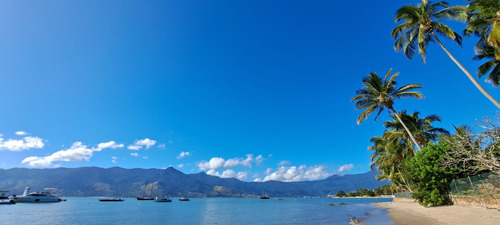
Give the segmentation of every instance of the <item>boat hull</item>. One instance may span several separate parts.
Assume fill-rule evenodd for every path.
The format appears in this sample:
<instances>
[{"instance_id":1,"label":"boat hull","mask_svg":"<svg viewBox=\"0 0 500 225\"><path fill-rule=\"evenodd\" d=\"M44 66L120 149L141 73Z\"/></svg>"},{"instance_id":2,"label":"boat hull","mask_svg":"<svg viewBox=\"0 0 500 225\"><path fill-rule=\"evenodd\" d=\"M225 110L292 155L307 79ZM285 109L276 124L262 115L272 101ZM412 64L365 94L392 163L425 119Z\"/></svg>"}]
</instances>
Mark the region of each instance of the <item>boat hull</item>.
<instances>
[{"instance_id":1,"label":"boat hull","mask_svg":"<svg viewBox=\"0 0 500 225\"><path fill-rule=\"evenodd\" d=\"M125 200L121 199L99 199L100 202L122 202Z\"/></svg>"},{"instance_id":2,"label":"boat hull","mask_svg":"<svg viewBox=\"0 0 500 225\"><path fill-rule=\"evenodd\" d=\"M9 199L13 201L16 203L55 203L60 202L63 200L57 197L45 197L39 196L41 197L25 196L20 196L18 197L12 197Z\"/></svg>"}]
</instances>

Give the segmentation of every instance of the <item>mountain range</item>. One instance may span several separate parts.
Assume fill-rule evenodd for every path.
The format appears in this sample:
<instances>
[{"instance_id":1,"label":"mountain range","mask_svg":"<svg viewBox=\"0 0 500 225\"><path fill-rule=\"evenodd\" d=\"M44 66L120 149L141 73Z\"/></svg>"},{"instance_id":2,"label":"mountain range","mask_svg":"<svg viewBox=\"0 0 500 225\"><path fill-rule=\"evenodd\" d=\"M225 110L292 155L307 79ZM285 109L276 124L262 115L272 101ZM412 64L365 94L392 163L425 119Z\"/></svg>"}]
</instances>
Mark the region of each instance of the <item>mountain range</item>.
<instances>
[{"instance_id":1,"label":"mountain range","mask_svg":"<svg viewBox=\"0 0 500 225\"><path fill-rule=\"evenodd\" d=\"M261 195L294 197L303 196L325 196L336 193L341 190L347 193L359 188L374 189L389 183L377 181L374 177L378 174L373 171L361 174L339 175L334 175L322 180L294 182L269 181L263 182L247 182L232 178L222 178L204 173L190 174L185 174L172 167L165 169L128 169L117 167L108 168L90 167L83 167L79 168L64 168L36 169L22 168L0 169L0 190L10 190L10 194L22 194L25 187L30 187L34 191L49 187L61 190L63 196L87 197L92 196L133 197L140 195L161 196L208 197L234 197L257 196Z\"/></svg>"}]
</instances>

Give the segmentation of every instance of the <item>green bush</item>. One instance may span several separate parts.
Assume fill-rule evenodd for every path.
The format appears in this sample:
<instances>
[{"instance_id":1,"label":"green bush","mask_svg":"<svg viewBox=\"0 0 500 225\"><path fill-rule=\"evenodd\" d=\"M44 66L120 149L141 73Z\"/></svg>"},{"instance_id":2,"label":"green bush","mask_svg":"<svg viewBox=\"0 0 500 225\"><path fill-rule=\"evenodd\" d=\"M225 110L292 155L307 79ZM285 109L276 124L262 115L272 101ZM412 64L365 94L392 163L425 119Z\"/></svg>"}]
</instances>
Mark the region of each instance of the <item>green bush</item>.
<instances>
[{"instance_id":1,"label":"green bush","mask_svg":"<svg viewBox=\"0 0 500 225\"><path fill-rule=\"evenodd\" d=\"M452 203L449 197L450 190L449 186L454 175L451 171L443 169L441 165L444 153L448 150L449 145L443 142L436 144L431 144L423 149L413 158L404 163L404 169L405 177L410 178L410 184L413 192L412 197L418 201L422 206L440 205L444 205Z\"/></svg>"},{"instance_id":2,"label":"green bush","mask_svg":"<svg viewBox=\"0 0 500 225\"><path fill-rule=\"evenodd\" d=\"M339 190L335 196L338 197L345 197L348 195L343 191L341 190L340 192Z\"/></svg>"}]
</instances>

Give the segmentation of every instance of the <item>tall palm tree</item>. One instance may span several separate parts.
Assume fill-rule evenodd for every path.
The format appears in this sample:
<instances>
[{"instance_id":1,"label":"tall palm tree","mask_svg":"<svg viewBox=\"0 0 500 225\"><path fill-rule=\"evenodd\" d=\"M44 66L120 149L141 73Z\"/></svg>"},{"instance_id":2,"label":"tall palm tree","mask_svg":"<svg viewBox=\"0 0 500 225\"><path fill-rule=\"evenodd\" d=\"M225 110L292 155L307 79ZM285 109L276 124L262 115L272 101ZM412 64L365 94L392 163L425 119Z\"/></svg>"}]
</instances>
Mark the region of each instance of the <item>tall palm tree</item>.
<instances>
[{"instance_id":1,"label":"tall palm tree","mask_svg":"<svg viewBox=\"0 0 500 225\"><path fill-rule=\"evenodd\" d=\"M356 101L355 106L357 110L363 109L363 112L358 116L357 123L359 124L375 111L379 111L375 117L375 121L382 111L386 109L397 117L416 146L420 150L419 144L415 139L410 131L399 117L393 107L395 99L406 98L410 97L417 98L423 98L423 95L414 89L421 88L421 84L408 84L396 89L396 83L395 79L398 77L399 73L395 73L391 75L392 69L390 69L386 74L384 80L374 72L370 73L370 75L362 80L364 87L356 91L356 96L351 99L351 101Z\"/></svg>"},{"instance_id":2,"label":"tall palm tree","mask_svg":"<svg viewBox=\"0 0 500 225\"><path fill-rule=\"evenodd\" d=\"M473 34L480 37L478 44L481 42L485 42L494 49L493 51L497 60L500 60L500 1L496 0L466 0L470 2L466 9L468 25L464 31L464 35L469 35Z\"/></svg>"},{"instance_id":3,"label":"tall palm tree","mask_svg":"<svg viewBox=\"0 0 500 225\"><path fill-rule=\"evenodd\" d=\"M476 60L480 60L487 59L488 61L481 65L478 69L478 76L481 77L486 74L488 74L486 80L492 83L497 88L500 84L500 60L495 58L495 48L489 45L484 41L480 41L476 48L476 56L472 59Z\"/></svg>"},{"instance_id":4,"label":"tall palm tree","mask_svg":"<svg viewBox=\"0 0 500 225\"><path fill-rule=\"evenodd\" d=\"M439 116L435 115L431 115L421 118L419 112L415 112L410 115L405 111L401 112L398 112L399 118L404 121L410 131L414 134L415 138L420 145L420 147L424 147L431 141L437 141L438 135L442 134L449 135L449 132L443 128L435 127L432 124L435 122L440 122L441 120ZM402 125L395 116L391 116L394 120L385 121L384 125L388 130L388 135L395 136L402 136L403 140L410 140Z\"/></svg>"},{"instance_id":5,"label":"tall palm tree","mask_svg":"<svg viewBox=\"0 0 500 225\"><path fill-rule=\"evenodd\" d=\"M417 5L410 5L404 6L397 10L395 20L396 23L403 21L403 23L395 27L392 31L391 36L397 39L394 46L396 51L402 51L408 59L412 58L417 48L425 64L426 52L426 48L431 41L436 41L439 45L452 60L466 75L479 91L500 109L500 103L494 99L460 63L446 48L439 39L436 33L447 38L449 38L461 45L462 38L448 26L442 23L434 21L436 19L452 19L465 20L464 6L455 6L449 7L449 3L442 1L431 3L426 0L422 0L421 4Z\"/></svg>"}]
</instances>

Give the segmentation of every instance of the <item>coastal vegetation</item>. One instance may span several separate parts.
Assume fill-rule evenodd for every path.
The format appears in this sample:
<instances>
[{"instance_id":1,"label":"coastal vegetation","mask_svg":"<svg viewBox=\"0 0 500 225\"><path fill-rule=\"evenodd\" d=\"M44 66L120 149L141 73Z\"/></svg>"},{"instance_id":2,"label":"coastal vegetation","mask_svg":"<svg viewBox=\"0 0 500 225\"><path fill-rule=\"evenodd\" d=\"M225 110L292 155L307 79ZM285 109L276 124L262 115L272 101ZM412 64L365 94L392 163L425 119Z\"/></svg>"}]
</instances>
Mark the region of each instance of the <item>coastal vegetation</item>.
<instances>
[{"instance_id":1,"label":"coastal vegetation","mask_svg":"<svg viewBox=\"0 0 500 225\"><path fill-rule=\"evenodd\" d=\"M379 172L377 179L391 181L390 191L410 192L412 197L424 206L452 204L450 186L452 180L479 174L500 172L500 115L492 119L486 118L473 129L467 125L457 126L453 134L442 128L433 125L442 119L434 114L423 117L419 112L408 113L407 110L398 111L394 110L394 100L406 98L424 98L417 89L423 87L416 82L396 88L396 79L400 73L391 74L392 70L389 70L383 79L373 72L362 80L363 86L350 101L355 102L355 108L362 111L357 120L358 124L369 117L373 112L377 112L375 121L384 109L388 110L390 119L382 123L385 128L383 133L370 139L373 144L367 148L373 152L371 156L371 168ZM394 45L395 51L402 51L409 60L416 53L420 54L425 64L426 58L426 50L429 43L436 42L465 74L480 92L492 102L496 107L500 108L500 103L490 95L457 59L451 54L438 37L438 35L452 40L461 45L462 37L450 27L438 21L445 20L453 20L467 22L463 32L466 37L476 36L479 40L475 46L476 55L472 60L488 60L478 67L478 78L487 74L486 81L498 87L500 83L500 0L482 0L468 1L468 6L451 6L445 1L433 2L422 0L420 4L403 6L396 13L395 22L399 24L392 31L391 36L397 40ZM374 194L365 189L348 194L339 192L338 195L365 195L370 196ZM492 183L494 193L500 194L500 187Z\"/></svg>"},{"instance_id":2,"label":"coastal vegetation","mask_svg":"<svg viewBox=\"0 0 500 225\"><path fill-rule=\"evenodd\" d=\"M335 197L371 197L392 195L391 185L384 185L380 187L372 190L371 190L363 188L357 189L355 191L347 193L343 191L338 191Z\"/></svg>"}]
</instances>

